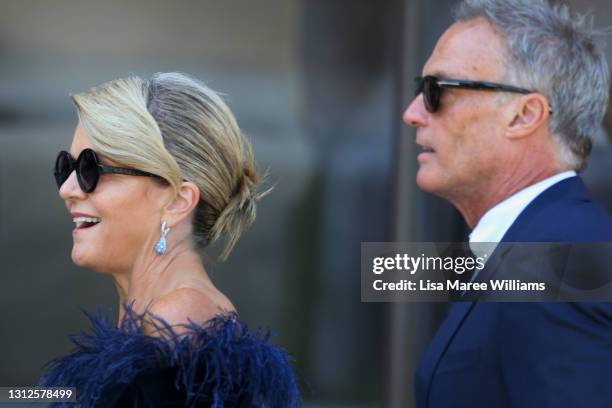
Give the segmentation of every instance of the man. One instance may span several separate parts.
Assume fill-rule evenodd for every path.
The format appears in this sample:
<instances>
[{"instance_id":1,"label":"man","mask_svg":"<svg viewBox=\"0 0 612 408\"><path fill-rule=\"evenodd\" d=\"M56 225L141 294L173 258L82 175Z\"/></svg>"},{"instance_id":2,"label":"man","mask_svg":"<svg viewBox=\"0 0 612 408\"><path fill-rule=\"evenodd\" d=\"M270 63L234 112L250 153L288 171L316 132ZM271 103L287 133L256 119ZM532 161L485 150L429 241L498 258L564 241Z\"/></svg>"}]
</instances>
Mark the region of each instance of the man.
<instances>
[{"instance_id":1,"label":"man","mask_svg":"<svg viewBox=\"0 0 612 408\"><path fill-rule=\"evenodd\" d=\"M591 148L590 137L599 131L607 104L609 84L608 65L585 20L572 16L564 5L551 6L544 0L466 0L457 9L456 22L443 34L423 69L419 93L404 113L404 122L416 128L416 143L424 149L418 156L417 184L422 189L448 199L461 213L472 229L469 242L612 242L612 221L604 208L592 201L577 172L584 168ZM416 400L419 407L612 407L612 303L509 303L459 302L451 305L447 316L424 355L416 374Z\"/></svg>"}]
</instances>

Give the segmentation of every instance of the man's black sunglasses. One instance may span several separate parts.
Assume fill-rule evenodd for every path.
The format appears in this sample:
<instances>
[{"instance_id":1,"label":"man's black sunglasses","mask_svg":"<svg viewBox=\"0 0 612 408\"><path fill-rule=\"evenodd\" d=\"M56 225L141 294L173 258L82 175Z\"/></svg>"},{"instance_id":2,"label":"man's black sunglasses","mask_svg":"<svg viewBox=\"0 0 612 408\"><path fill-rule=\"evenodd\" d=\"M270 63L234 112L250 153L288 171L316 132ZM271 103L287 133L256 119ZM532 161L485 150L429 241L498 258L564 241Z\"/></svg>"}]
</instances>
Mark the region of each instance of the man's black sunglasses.
<instances>
[{"instance_id":1,"label":"man's black sunglasses","mask_svg":"<svg viewBox=\"0 0 612 408\"><path fill-rule=\"evenodd\" d=\"M101 174L119 174L137 176L145 176L158 178L164 180L162 177L143 171L132 169L105 166L100 164L96 154L92 149L87 148L82 151L76 161L68 151L60 151L55 162L54 174L58 188L59 189L68 178L73 171L76 171L78 183L83 191L87 193L92 193L95 189Z\"/></svg>"},{"instance_id":2,"label":"man's black sunglasses","mask_svg":"<svg viewBox=\"0 0 612 408\"><path fill-rule=\"evenodd\" d=\"M482 81L461 80L449 79L443 79L430 75L428 76L415 78L416 86L416 90L415 95L422 93L426 110L432 113L439 109L443 88L457 88L475 90L509 92L514 93L527 94L537 92L531 90L504 84ZM552 109L549 108L549 111L552 115Z\"/></svg>"}]
</instances>

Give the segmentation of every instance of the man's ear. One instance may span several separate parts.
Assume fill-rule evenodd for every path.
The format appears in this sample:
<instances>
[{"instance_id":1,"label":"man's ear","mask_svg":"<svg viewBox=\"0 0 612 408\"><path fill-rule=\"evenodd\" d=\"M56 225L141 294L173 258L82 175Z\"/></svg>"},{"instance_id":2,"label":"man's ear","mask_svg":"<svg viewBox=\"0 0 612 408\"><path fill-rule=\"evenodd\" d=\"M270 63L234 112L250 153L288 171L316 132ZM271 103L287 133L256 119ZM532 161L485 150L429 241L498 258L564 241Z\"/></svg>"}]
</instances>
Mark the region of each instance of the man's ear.
<instances>
[{"instance_id":1,"label":"man's ear","mask_svg":"<svg viewBox=\"0 0 612 408\"><path fill-rule=\"evenodd\" d=\"M199 189L193 182L182 182L179 187L175 199L164 208L166 215L171 226L176 225L181 220L190 214L192 210L196 207L200 199L200 194Z\"/></svg>"},{"instance_id":2,"label":"man's ear","mask_svg":"<svg viewBox=\"0 0 612 408\"><path fill-rule=\"evenodd\" d=\"M515 107L514 116L511 121L507 126L506 137L514 139L524 137L533 133L548 120L550 113L549 105L547 100L543 95L536 93L533 93L522 96Z\"/></svg>"}]
</instances>

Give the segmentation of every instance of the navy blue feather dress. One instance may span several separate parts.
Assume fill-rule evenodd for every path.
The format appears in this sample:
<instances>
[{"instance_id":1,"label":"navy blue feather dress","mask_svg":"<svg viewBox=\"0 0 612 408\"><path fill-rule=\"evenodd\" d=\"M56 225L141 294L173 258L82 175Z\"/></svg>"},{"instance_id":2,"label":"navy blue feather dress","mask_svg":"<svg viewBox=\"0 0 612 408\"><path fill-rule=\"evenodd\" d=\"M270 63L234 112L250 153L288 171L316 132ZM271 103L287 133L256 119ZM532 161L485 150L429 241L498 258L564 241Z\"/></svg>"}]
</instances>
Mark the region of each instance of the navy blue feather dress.
<instances>
[{"instance_id":1,"label":"navy blue feather dress","mask_svg":"<svg viewBox=\"0 0 612 408\"><path fill-rule=\"evenodd\" d=\"M163 320L149 314L147 321L152 323L161 336L150 336L143 333L144 314L138 314L126 305L126 313L118 328L113 324L112 313L105 316L99 308L96 315L85 312L92 325L91 331L69 337L77 348L68 355L51 361L39 384L43 386L75 386L78 406L85 408L112 407L254 407L291 408L300 405L300 396L288 355L280 348L270 343L270 333L259 330L251 332L245 323L239 321L236 313L217 316L201 326L191 321L179 335ZM54 403L53 407L74 407L68 403Z\"/></svg>"}]
</instances>

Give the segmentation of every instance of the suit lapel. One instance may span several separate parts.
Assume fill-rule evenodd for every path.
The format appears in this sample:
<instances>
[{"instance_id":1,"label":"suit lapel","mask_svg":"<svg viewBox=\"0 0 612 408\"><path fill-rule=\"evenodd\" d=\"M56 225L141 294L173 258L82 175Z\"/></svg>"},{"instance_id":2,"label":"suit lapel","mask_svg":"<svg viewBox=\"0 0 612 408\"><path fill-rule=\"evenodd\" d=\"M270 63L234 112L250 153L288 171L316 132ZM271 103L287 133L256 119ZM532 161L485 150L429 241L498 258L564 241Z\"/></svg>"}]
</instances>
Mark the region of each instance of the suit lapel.
<instances>
[{"instance_id":1,"label":"suit lapel","mask_svg":"<svg viewBox=\"0 0 612 408\"><path fill-rule=\"evenodd\" d=\"M476 277L475 282L481 282L492 279L497 273L500 269L503 260L508 254L512 248L511 244L505 243L500 243L501 245L498 244L491 255L489 260L486 262L485 267Z\"/></svg>"},{"instance_id":2,"label":"suit lapel","mask_svg":"<svg viewBox=\"0 0 612 408\"><path fill-rule=\"evenodd\" d=\"M422 372L419 376L427 383L422 385L425 391L425 401L429 401L429 394L434 374L441 359L457 331L467 316L474 306L476 302L453 302L450 307L447 316L440 327L422 358L421 364Z\"/></svg>"},{"instance_id":3,"label":"suit lapel","mask_svg":"<svg viewBox=\"0 0 612 408\"><path fill-rule=\"evenodd\" d=\"M429 398L429 393L434 375L441 360L453 339L456 333L474 307L477 301L458 301L451 304L447 315L424 355L421 362L422 371L419 376L427 383L420 385L426 390L425 394L426 402ZM507 254L510 248L509 246L504 246L503 248L497 247L494 251L480 275L481 280L485 275L488 279L498 271L503 259Z\"/></svg>"}]
</instances>

